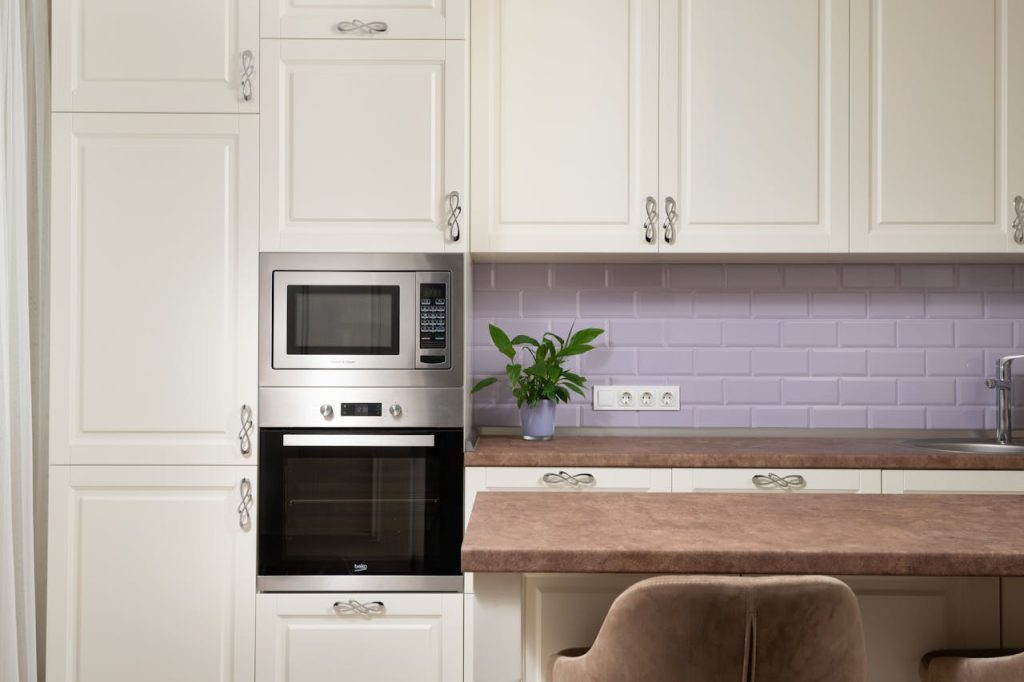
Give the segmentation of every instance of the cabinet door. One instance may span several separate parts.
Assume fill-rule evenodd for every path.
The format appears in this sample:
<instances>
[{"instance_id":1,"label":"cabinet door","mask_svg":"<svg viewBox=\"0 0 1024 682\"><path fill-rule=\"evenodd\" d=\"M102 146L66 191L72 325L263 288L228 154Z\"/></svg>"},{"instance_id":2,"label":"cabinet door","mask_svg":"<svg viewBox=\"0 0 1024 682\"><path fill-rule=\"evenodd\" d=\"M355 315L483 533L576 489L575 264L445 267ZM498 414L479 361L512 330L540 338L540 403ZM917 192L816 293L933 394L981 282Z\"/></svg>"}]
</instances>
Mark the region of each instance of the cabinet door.
<instances>
[{"instance_id":1,"label":"cabinet door","mask_svg":"<svg viewBox=\"0 0 1024 682\"><path fill-rule=\"evenodd\" d=\"M848 250L848 56L849 0L772 0L753 2L742 0L662 0L661 79L661 225L657 237L662 252L844 252ZM675 202L673 221L670 202Z\"/></svg>"},{"instance_id":2,"label":"cabinet door","mask_svg":"<svg viewBox=\"0 0 1024 682\"><path fill-rule=\"evenodd\" d=\"M646 198L658 196L658 0L474 0L472 4L472 103L473 251L482 252L656 253L657 241L645 242Z\"/></svg>"},{"instance_id":3,"label":"cabinet door","mask_svg":"<svg viewBox=\"0 0 1024 682\"><path fill-rule=\"evenodd\" d=\"M199 112L256 112L258 102L257 81L259 52L257 0L106 0L97 3L84 0L54 0L52 28L53 111Z\"/></svg>"},{"instance_id":4,"label":"cabinet door","mask_svg":"<svg viewBox=\"0 0 1024 682\"><path fill-rule=\"evenodd\" d=\"M729 469L695 468L695 469L673 469L672 488L673 492L724 492L827 493L881 493L881 474L880 470L836 469Z\"/></svg>"},{"instance_id":5,"label":"cabinet door","mask_svg":"<svg viewBox=\"0 0 1024 682\"><path fill-rule=\"evenodd\" d=\"M851 244L854 252L1024 252L1024 246L1012 242L1013 196L1024 193L1024 45L1016 38L1024 33L1024 8L1019 3L994 0L863 0L853 3L852 20L851 160L852 176Z\"/></svg>"},{"instance_id":6,"label":"cabinet door","mask_svg":"<svg viewBox=\"0 0 1024 682\"><path fill-rule=\"evenodd\" d=\"M49 682L109 682L113 680L251 682L253 674L255 607L256 539L254 499L243 500L243 479L256 491L256 467L51 467L50 483L47 672ZM248 506L248 524L240 513L240 505Z\"/></svg>"},{"instance_id":7,"label":"cabinet door","mask_svg":"<svg viewBox=\"0 0 1024 682\"><path fill-rule=\"evenodd\" d=\"M999 579L990 577L964 577L942 578L918 577L859 577L843 577L857 596L864 628L866 656L866 678L872 682L919 682L918 667L922 654L937 649L997 648L1000 640L999 609Z\"/></svg>"},{"instance_id":8,"label":"cabinet door","mask_svg":"<svg viewBox=\"0 0 1024 682\"><path fill-rule=\"evenodd\" d=\"M261 249L265 251L434 252L462 250L468 239L467 189L465 185L465 104L464 43L460 41L267 41L263 41L265 72L261 121ZM457 211L458 235L448 223Z\"/></svg>"},{"instance_id":9,"label":"cabinet door","mask_svg":"<svg viewBox=\"0 0 1024 682\"><path fill-rule=\"evenodd\" d=\"M463 595L459 594L357 594L262 594L257 596L257 641L256 682L317 682L340 679L374 682L462 682ZM359 606L369 606L373 611L360 614Z\"/></svg>"},{"instance_id":10,"label":"cabinet door","mask_svg":"<svg viewBox=\"0 0 1024 682\"><path fill-rule=\"evenodd\" d=\"M252 425L246 438L240 439L242 405L256 406L257 214L257 117L218 115L57 114L53 118L50 458L54 464L253 464L256 439Z\"/></svg>"},{"instance_id":11,"label":"cabinet door","mask_svg":"<svg viewBox=\"0 0 1024 682\"><path fill-rule=\"evenodd\" d=\"M261 36L268 38L358 38L379 40L386 39L460 39L466 37L466 0L316 0L312 2L300 0L261 0Z\"/></svg>"}]
</instances>

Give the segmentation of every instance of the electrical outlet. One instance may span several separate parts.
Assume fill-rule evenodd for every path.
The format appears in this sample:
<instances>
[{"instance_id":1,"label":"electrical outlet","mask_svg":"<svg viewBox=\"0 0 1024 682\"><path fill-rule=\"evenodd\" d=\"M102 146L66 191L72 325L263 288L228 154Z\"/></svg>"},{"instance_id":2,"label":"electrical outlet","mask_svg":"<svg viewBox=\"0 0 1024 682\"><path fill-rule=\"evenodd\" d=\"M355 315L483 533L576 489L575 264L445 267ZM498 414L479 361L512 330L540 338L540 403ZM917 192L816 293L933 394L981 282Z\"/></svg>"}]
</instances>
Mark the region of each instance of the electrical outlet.
<instances>
[{"instance_id":1,"label":"electrical outlet","mask_svg":"<svg viewBox=\"0 0 1024 682\"><path fill-rule=\"evenodd\" d=\"M605 385L593 387L593 410L647 411L674 411L680 409L679 386L637 386Z\"/></svg>"}]
</instances>

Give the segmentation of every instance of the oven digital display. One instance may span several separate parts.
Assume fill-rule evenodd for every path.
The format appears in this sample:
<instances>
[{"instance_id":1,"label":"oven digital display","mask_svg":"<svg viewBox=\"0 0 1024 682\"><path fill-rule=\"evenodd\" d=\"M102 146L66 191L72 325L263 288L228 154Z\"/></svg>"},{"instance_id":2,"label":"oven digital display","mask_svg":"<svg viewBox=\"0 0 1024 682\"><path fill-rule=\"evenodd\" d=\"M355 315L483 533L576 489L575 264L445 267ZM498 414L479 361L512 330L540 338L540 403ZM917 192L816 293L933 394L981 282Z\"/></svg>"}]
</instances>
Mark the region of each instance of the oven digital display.
<instances>
[{"instance_id":1,"label":"oven digital display","mask_svg":"<svg viewBox=\"0 0 1024 682\"><path fill-rule=\"evenodd\" d=\"M369 417L374 416L378 417L382 415L382 403L341 403L340 408L340 416L364 416Z\"/></svg>"}]
</instances>

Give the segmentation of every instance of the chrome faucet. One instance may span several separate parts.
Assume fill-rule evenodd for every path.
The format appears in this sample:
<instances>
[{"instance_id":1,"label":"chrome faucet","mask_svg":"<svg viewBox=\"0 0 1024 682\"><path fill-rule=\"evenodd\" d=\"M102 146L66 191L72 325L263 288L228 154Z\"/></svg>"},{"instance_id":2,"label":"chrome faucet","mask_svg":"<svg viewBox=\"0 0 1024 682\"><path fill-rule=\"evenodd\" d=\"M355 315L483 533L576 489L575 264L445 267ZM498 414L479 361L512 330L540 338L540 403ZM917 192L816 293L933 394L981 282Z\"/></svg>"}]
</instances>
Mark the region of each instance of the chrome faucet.
<instances>
[{"instance_id":1,"label":"chrome faucet","mask_svg":"<svg viewBox=\"0 0 1024 682\"><path fill-rule=\"evenodd\" d=\"M1016 360L1024 359L1024 355L1012 355L998 358L996 378L986 380L985 385L989 388L997 389L997 419L995 436L998 443L1003 444L1009 444L1012 436L1011 396L1012 382L1012 363Z\"/></svg>"}]
</instances>

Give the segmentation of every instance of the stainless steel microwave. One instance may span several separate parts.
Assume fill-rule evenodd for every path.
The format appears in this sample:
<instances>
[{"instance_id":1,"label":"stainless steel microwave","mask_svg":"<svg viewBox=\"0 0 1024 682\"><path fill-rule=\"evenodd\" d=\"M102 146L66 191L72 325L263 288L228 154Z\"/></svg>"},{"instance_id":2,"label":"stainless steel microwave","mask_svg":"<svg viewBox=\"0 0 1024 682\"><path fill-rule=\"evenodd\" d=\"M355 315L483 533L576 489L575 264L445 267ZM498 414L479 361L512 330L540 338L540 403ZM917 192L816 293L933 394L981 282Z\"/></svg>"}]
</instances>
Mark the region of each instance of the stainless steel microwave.
<instances>
[{"instance_id":1,"label":"stainless steel microwave","mask_svg":"<svg viewBox=\"0 0 1024 682\"><path fill-rule=\"evenodd\" d=\"M262 253L260 259L260 386L462 386L463 267L463 254L398 254Z\"/></svg>"}]
</instances>

